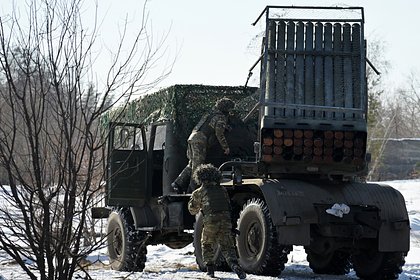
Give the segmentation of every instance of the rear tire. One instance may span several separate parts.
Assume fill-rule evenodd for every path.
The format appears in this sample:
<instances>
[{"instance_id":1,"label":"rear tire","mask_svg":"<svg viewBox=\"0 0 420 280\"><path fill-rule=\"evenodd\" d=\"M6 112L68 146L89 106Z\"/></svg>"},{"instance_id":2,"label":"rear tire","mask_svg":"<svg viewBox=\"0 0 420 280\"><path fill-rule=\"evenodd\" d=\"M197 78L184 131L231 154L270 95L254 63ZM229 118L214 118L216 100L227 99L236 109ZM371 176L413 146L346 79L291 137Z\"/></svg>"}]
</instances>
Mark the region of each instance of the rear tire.
<instances>
[{"instance_id":1,"label":"rear tire","mask_svg":"<svg viewBox=\"0 0 420 280\"><path fill-rule=\"evenodd\" d=\"M196 261L201 271L206 272L207 270L206 264L204 262L202 254L201 238L203 230L203 216L200 212L196 217L196 221L194 225L194 239L193 244L195 249L195 253ZM218 244L214 249L216 253L215 254L213 260L215 270L222 271L227 271L230 269L227 263L222 255Z\"/></svg>"},{"instance_id":2,"label":"rear tire","mask_svg":"<svg viewBox=\"0 0 420 280\"><path fill-rule=\"evenodd\" d=\"M310 250L311 249L306 249L307 256L307 260L311 269L312 269L314 273L319 274L339 275L343 275L348 274L351 268L350 254L344 252L338 251L334 251L328 254L317 254Z\"/></svg>"},{"instance_id":3,"label":"rear tire","mask_svg":"<svg viewBox=\"0 0 420 280\"><path fill-rule=\"evenodd\" d=\"M356 273L359 278L371 280L388 279L398 279L399 274L402 272L402 268L405 262L406 253L400 252L380 252L370 249L372 250L365 250L357 254L352 256L353 263L353 267Z\"/></svg>"},{"instance_id":4,"label":"rear tire","mask_svg":"<svg viewBox=\"0 0 420 280\"><path fill-rule=\"evenodd\" d=\"M239 216L238 223L239 234L236 239L240 266L248 273L261 275L278 276L284 270L284 266L287 261L287 255L289 252L289 247L278 244L276 228L273 223L266 203L261 199L250 199L244 206Z\"/></svg>"},{"instance_id":5,"label":"rear tire","mask_svg":"<svg viewBox=\"0 0 420 280\"><path fill-rule=\"evenodd\" d=\"M145 238L145 234L134 230L134 225L130 214L128 210L112 211L108 219L107 236L108 252L111 269L119 271L133 271L138 272L143 270L145 266L147 251L146 246L142 244Z\"/></svg>"}]
</instances>

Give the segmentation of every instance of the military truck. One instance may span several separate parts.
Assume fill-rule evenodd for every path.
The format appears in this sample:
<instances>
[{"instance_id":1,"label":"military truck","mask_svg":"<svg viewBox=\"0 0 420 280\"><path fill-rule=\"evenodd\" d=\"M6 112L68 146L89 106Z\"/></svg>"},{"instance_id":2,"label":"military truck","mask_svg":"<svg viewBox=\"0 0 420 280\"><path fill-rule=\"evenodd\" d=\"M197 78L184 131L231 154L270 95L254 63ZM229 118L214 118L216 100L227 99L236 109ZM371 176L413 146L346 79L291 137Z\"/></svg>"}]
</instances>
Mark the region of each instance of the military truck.
<instances>
[{"instance_id":1,"label":"military truck","mask_svg":"<svg viewBox=\"0 0 420 280\"><path fill-rule=\"evenodd\" d=\"M94 217L108 219L108 251L112 268L118 270L141 271L145 266L147 245L164 244L172 248L180 248L193 242L199 269L206 270L201 254L202 216L193 217L186 211L190 194L177 194L169 186L187 162L185 154L187 137L194 125L205 111L210 109L216 99L227 95L237 102L237 112L229 119L232 130L227 132L227 138L233 152L226 157L218 146L210 147L206 161L217 165L224 175L223 186L227 189L232 203L233 223L239 234L235 235L239 264L250 274L279 276L294 245L304 246L309 264L314 273L339 275L348 273L352 267L358 276L365 279L395 279L401 271L409 246L410 226L404 199L398 191L384 184L365 183L364 179L368 166L367 129L366 42L364 36L364 13L361 7L299 7L267 6L253 25L260 24L265 17L265 28L261 56L251 69L250 74L260 65L260 87L214 87L198 85L177 85L142 98L115 113L121 122L110 122L116 117L109 115L108 176L106 187L106 208L94 208ZM226 265L222 257L216 254L216 260L220 270Z\"/></svg>"}]
</instances>

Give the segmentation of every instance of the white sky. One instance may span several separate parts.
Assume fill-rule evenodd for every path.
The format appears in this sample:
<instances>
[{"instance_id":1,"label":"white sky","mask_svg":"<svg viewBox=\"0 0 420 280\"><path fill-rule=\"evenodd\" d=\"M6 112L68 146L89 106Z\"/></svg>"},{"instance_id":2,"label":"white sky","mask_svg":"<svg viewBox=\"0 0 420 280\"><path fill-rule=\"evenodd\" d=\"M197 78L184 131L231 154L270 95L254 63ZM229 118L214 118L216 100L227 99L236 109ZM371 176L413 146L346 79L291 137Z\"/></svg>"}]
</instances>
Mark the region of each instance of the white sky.
<instances>
[{"instance_id":1,"label":"white sky","mask_svg":"<svg viewBox=\"0 0 420 280\"><path fill-rule=\"evenodd\" d=\"M149 13L149 23L154 27L152 31L156 39L168 32L166 57L162 59L162 64L177 58L171 75L158 86L162 87L177 84L240 85L244 85L249 69L258 57L260 42L252 39L262 30L251 25L266 5L351 6L361 6L365 8L365 38L379 38L387 43L386 57L391 63L392 67L389 77L389 85L393 87L403 85L409 73L414 70L420 75L420 43L417 20L420 15L420 0L401 0L397 1L385 0L317 0L270 1L242 0L149 0L147 5ZM112 48L118 38L118 28L127 17L133 32L138 23L143 6L143 0L97 0L99 9L99 18L103 19L101 37L103 43L102 52L105 57L98 60L101 63L108 54L106 47ZM0 11L4 14L15 0L9 0L0 4ZM93 9L86 8L85 13L92 22ZM103 66L96 66L100 78ZM256 85L256 73L251 81L252 85ZM85 0L85 4L92 4L95 0Z\"/></svg>"},{"instance_id":2,"label":"white sky","mask_svg":"<svg viewBox=\"0 0 420 280\"><path fill-rule=\"evenodd\" d=\"M335 1L323 0L313 1L305 0L283 1L228 0L215 0L209 1L189 0L166 1L162 0L150 0L148 6L154 31L160 34L169 30L168 42L171 49L170 55L174 55L178 50L178 57L171 75L160 86L164 86L182 83L189 84L232 85L244 85L248 70L256 60L260 43L252 40L260 29L251 25L266 5L278 5L361 6L365 8L365 38L379 38L387 43L386 55L393 68L390 72L390 79L395 86L405 83L407 75L413 70L420 74L420 58L418 53L420 44L417 20L420 14L420 1L414 0L402 0L398 1L382 0L361 0ZM105 1L101 0L99 5L110 7L109 14L120 18L127 14L132 15L135 11L139 12L142 7L141 1L135 0Z\"/></svg>"}]
</instances>

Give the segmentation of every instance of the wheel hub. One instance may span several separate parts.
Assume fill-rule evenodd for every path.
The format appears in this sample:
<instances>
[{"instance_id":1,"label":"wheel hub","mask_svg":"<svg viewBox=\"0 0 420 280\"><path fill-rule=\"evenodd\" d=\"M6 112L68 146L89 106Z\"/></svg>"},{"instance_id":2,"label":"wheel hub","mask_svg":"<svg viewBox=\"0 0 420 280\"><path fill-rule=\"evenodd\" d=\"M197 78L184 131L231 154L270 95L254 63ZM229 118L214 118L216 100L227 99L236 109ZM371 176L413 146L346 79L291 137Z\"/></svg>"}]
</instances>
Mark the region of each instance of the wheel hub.
<instances>
[{"instance_id":1,"label":"wheel hub","mask_svg":"<svg viewBox=\"0 0 420 280\"><path fill-rule=\"evenodd\" d=\"M247 247L249 248L249 252L253 254L255 256L260 252L261 246L261 227L259 223L253 223L250 227L248 231L247 238Z\"/></svg>"},{"instance_id":2,"label":"wheel hub","mask_svg":"<svg viewBox=\"0 0 420 280\"><path fill-rule=\"evenodd\" d=\"M114 249L117 256L120 256L122 253L123 240L122 233L120 228L116 228L114 231L113 237L114 243Z\"/></svg>"}]
</instances>

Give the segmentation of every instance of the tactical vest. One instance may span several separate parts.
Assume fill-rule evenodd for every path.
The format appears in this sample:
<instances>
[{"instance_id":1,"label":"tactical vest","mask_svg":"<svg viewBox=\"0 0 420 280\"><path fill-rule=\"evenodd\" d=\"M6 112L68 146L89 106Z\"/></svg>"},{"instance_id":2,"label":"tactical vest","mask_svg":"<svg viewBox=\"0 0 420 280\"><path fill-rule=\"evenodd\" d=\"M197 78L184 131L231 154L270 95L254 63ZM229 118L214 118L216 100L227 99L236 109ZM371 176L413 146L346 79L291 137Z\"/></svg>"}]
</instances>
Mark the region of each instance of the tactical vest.
<instances>
[{"instance_id":1,"label":"tactical vest","mask_svg":"<svg viewBox=\"0 0 420 280\"><path fill-rule=\"evenodd\" d=\"M193 131L199 131L203 133L208 138L210 138L214 133L214 129L209 125L212 118L218 114L220 114L217 112L212 112L209 114L207 114L203 116L194 128Z\"/></svg>"},{"instance_id":2,"label":"tactical vest","mask_svg":"<svg viewBox=\"0 0 420 280\"><path fill-rule=\"evenodd\" d=\"M214 186L208 186L204 187L204 201L202 210L204 215L204 216L217 213L230 211L230 203L226 195L225 194L225 190L221 187L216 185Z\"/></svg>"}]
</instances>

